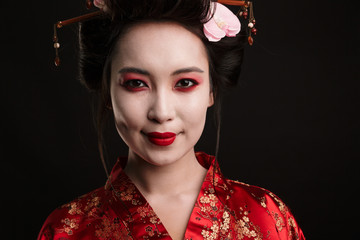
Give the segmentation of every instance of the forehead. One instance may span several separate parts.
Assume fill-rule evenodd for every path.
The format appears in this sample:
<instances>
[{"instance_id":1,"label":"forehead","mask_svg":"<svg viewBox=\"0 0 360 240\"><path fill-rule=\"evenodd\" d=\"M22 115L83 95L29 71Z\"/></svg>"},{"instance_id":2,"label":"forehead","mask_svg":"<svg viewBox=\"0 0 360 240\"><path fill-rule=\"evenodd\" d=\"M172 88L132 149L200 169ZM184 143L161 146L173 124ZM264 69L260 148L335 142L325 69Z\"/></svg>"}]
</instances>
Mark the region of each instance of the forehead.
<instances>
[{"instance_id":1,"label":"forehead","mask_svg":"<svg viewBox=\"0 0 360 240\"><path fill-rule=\"evenodd\" d=\"M134 65L146 68L156 67L179 68L186 66L200 66L207 69L208 63L206 50L204 45L198 36L188 30L179 24L171 22L149 22L137 24L129 28L117 42L115 54L113 60L113 64L116 66L129 66Z\"/></svg>"}]
</instances>

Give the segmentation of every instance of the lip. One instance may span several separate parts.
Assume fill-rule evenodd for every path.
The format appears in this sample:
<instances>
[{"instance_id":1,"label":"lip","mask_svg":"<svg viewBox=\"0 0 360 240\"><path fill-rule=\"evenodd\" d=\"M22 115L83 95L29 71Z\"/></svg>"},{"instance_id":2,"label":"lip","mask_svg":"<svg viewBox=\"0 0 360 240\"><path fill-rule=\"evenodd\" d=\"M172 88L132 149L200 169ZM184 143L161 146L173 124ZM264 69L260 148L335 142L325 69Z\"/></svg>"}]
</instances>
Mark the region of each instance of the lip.
<instances>
[{"instance_id":1,"label":"lip","mask_svg":"<svg viewBox=\"0 0 360 240\"><path fill-rule=\"evenodd\" d=\"M166 132L162 133L158 132L151 132L146 134L150 142L156 145L161 146L168 146L172 144L175 140L176 138L176 134L171 132Z\"/></svg>"}]
</instances>

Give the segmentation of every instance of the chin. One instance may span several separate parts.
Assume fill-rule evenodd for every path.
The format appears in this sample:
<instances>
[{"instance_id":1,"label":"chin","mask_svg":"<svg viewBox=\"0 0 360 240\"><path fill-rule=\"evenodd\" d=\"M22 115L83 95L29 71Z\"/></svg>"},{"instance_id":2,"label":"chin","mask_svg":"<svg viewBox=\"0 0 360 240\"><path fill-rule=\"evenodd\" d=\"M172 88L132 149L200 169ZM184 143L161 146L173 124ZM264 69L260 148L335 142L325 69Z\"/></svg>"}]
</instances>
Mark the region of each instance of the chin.
<instances>
[{"instance_id":1,"label":"chin","mask_svg":"<svg viewBox=\"0 0 360 240\"><path fill-rule=\"evenodd\" d=\"M167 166L175 163L184 156L190 152L192 148L191 148L187 151L179 151L179 148L168 148L164 149L149 149L145 152L133 153L135 154L141 159L152 165L160 167L165 166Z\"/></svg>"},{"instance_id":2,"label":"chin","mask_svg":"<svg viewBox=\"0 0 360 240\"><path fill-rule=\"evenodd\" d=\"M144 159L147 162L156 166L166 166L174 163L181 158L183 154L178 152L179 151L174 151L170 150L166 151L162 150L157 150L153 151L149 151L146 155Z\"/></svg>"}]
</instances>

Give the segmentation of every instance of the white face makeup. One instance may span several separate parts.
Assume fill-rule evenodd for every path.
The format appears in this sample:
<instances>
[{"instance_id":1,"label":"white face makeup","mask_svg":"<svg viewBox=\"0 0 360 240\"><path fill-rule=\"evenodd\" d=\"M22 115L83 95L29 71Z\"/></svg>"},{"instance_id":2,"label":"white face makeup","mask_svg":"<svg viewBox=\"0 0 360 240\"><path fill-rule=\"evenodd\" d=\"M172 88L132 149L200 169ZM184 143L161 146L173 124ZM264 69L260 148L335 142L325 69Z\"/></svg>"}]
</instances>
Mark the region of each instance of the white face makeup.
<instances>
[{"instance_id":1,"label":"white face makeup","mask_svg":"<svg viewBox=\"0 0 360 240\"><path fill-rule=\"evenodd\" d=\"M178 24L167 22L155 23L143 23L131 27L119 41L111 66L111 84L110 89L112 105L117 130L124 141L129 147L129 156L137 156L151 164L161 166L173 163L187 154L194 151L194 146L200 138L205 124L207 108L213 104L213 99L210 87L208 61L205 48L198 37Z\"/></svg>"}]
</instances>

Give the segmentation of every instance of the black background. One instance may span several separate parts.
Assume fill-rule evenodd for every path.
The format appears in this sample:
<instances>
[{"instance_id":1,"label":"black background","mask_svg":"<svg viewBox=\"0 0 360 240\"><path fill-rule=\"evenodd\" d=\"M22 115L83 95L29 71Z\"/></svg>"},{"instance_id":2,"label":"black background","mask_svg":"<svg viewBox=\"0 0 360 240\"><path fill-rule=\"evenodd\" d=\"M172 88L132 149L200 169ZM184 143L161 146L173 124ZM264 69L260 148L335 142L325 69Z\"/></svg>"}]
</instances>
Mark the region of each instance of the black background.
<instances>
[{"instance_id":1,"label":"black background","mask_svg":"<svg viewBox=\"0 0 360 240\"><path fill-rule=\"evenodd\" d=\"M255 13L258 31L253 48L248 46L239 85L228 92L224 99L219 160L223 171L227 177L269 189L278 195L292 210L308 239L358 239L358 189L358 167L360 141L358 112L360 108L359 99L359 28L357 11L350 1L296 1L278 0L274 1L255 1ZM63 0L43 1L2 1L1 6L1 53L2 137L1 166L3 189L1 196L3 213L2 233L9 234L8 239L35 239L45 219L54 208L104 184L106 179L98 155L91 110L92 98L77 80L76 26L67 27L60 30L62 67L57 68L53 66L52 27L56 21L76 16L86 12L83 1ZM110 166L117 156L126 154L126 148L117 134L113 125L108 124L108 156ZM205 131L196 149L214 154L215 132L210 117Z\"/></svg>"}]
</instances>

